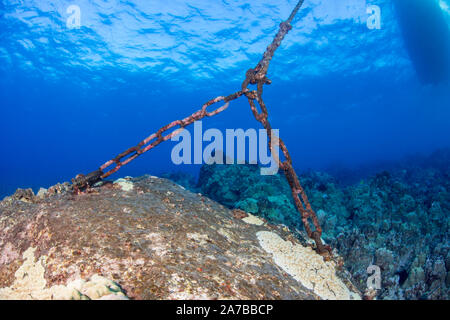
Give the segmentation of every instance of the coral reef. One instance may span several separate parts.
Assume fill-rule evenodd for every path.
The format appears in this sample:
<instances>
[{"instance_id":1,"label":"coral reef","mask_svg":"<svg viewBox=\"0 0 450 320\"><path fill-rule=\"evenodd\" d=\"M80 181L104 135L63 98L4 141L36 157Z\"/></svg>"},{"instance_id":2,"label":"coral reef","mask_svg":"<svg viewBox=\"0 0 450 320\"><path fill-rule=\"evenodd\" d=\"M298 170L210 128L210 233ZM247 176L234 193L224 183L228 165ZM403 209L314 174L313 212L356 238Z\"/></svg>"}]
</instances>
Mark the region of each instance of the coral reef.
<instances>
[{"instance_id":1,"label":"coral reef","mask_svg":"<svg viewBox=\"0 0 450 320\"><path fill-rule=\"evenodd\" d=\"M383 299L448 299L450 287L450 247L449 240L450 218L450 150L442 150L427 158L417 158L391 167L389 171L382 171L358 183L347 186L340 185L336 179L325 173L317 172L308 172L302 175L300 179L317 214L324 231L323 238L336 249L343 258L346 266L360 290L366 291L367 267L373 264L380 267L382 280L381 289L377 291L377 297ZM302 230L301 219L290 198L289 186L282 175L268 176L260 176L258 167L253 165L205 165L201 169L197 186L203 194L231 208L236 208L263 217L273 223L281 223L293 229Z\"/></svg>"},{"instance_id":2,"label":"coral reef","mask_svg":"<svg viewBox=\"0 0 450 320\"><path fill-rule=\"evenodd\" d=\"M197 186L200 192L228 207L240 209L246 212L259 215L273 222L287 225L298 228L302 228L302 223L296 210L290 194L290 189L285 177L281 174L261 176L259 167L255 165L205 165L201 167L200 173ZM292 214L283 214L288 211Z\"/></svg>"}]
</instances>

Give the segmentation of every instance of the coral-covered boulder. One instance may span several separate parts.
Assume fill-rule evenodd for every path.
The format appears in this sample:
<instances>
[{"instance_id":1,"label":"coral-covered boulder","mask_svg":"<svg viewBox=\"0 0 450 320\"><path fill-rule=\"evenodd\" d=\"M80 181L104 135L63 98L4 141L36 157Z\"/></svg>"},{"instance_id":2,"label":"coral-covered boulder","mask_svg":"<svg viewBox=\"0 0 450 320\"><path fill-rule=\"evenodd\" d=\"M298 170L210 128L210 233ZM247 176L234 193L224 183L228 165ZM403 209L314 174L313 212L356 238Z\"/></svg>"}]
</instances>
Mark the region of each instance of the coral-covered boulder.
<instances>
[{"instance_id":1,"label":"coral-covered boulder","mask_svg":"<svg viewBox=\"0 0 450 320\"><path fill-rule=\"evenodd\" d=\"M123 179L94 188L84 194L74 195L63 188L50 188L48 194L35 197L30 194L5 198L0 204L0 299L225 299L347 299L360 297L354 288L340 273L334 260L325 262L308 244L301 244L286 227L268 225L265 221L241 211L237 213L199 194L195 194L165 179L147 176L134 179Z\"/></svg>"}]
</instances>

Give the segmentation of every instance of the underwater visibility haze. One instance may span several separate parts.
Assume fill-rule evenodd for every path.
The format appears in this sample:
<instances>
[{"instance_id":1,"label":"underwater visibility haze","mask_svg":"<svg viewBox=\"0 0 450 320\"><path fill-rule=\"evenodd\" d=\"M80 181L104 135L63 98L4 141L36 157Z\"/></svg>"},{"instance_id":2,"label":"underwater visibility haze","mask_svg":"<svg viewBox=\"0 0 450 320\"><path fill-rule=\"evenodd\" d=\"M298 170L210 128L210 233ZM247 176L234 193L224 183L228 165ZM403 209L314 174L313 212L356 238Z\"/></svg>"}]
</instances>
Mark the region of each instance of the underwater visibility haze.
<instances>
[{"instance_id":1,"label":"underwater visibility haze","mask_svg":"<svg viewBox=\"0 0 450 320\"><path fill-rule=\"evenodd\" d=\"M289 149L294 167L324 230L323 239L340 253L355 285L363 295L366 289L367 267L372 264L382 266L382 283L375 295L383 299L448 299L450 287L450 245L448 241L450 198L450 0L305 0L292 22L292 27L275 53L266 75L272 84L264 86L263 98L268 110L270 122ZM34 192L92 171L168 123L189 116L210 99L239 91L248 69L256 65L297 2L293 0L264 0L258 1L214 0L109 0L5 0L0 3L0 150L0 199L12 195L17 188L32 188ZM231 209L245 212L301 230L302 221L290 197L291 191L283 175L261 176L253 166L237 165L174 164L170 155L177 142L167 141L144 154L111 176L113 180L127 176L165 176L192 191L199 192ZM229 107L220 114L202 119L203 132L209 129L262 129L261 123L256 121L245 97L231 101ZM159 298L168 296L146 296L137 292L134 297ZM317 293L321 298L331 298L325 293ZM299 297L280 294L284 299ZM195 298L190 296L169 296L175 298Z\"/></svg>"}]
</instances>

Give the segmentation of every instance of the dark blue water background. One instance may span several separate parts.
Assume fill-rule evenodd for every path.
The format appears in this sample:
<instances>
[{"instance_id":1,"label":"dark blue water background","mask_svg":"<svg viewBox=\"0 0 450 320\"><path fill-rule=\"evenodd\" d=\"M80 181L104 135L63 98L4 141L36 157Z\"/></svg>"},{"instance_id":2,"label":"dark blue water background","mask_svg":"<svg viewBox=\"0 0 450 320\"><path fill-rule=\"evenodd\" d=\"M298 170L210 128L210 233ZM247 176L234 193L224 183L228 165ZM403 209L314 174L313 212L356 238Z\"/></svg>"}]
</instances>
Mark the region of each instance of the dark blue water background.
<instances>
[{"instance_id":1,"label":"dark blue water background","mask_svg":"<svg viewBox=\"0 0 450 320\"><path fill-rule=\"evenodd\" d=\"M238 90L248 68L255 66L276 32L280 21L287 18L296 0L234 1L191 0L92 1L5 0L0 5L0 197L11 193L18 187L45 187L91 171L171 121L185 117L201 107L204 102L219 95L227 95ZM416 33L402 31L393 2L385 0L305 0L304 6L294 21L292 30L276 53L269 70L272 85L266 87L264 94L273 128L278 128L290 151L297 169L322 169L335 164L352 167L379 161L395 160L412 153L427 153L450 145L450 92L448 82L423 79L417 71L418 66L441 71L443 52L428 50L425 55L411 49ZM133 162L114 176L156 174L174 170L196 172L198 166L176 166L171 163L170 152L175 142L166 142ZM246 100L242 98L231 103L227 111L203 122L203 128L261 128L253 117ZM381 8L381 30L367 28L366 6L375 4ZM81 29L68 29L66 8L73 3L81 8ZM439 27L448 28L450 18L449 1L436 1L441 21ZM433 44L449 42L446 32L427 36L429 48L444 48Z\"/></svg>"}]
</instances>

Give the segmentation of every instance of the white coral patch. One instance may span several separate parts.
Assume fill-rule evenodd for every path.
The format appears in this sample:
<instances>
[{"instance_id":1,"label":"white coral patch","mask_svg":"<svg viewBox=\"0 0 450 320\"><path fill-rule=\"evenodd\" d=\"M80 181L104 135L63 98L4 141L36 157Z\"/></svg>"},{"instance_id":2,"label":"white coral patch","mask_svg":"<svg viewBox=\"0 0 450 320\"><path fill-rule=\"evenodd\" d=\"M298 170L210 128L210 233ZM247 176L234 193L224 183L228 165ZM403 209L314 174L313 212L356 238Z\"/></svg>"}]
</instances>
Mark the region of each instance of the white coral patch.
<instances>
[{"instance_id":1,"label":"white coral patch","mask_svg":"<svg viewBox=\"0 0 450 320\"><path fill-rule=\"evenodd\" d=\"M126 180L122 178L121 178L117 180L113 183L119 185L123 191L129 191L133 190L134 185L133 184L131 181Z\"/></svg>"},{"instance_id":2,"label":"white coral patch","mask_svg":"<svg viewBox=\"0 0 450 320\"><path fill-rule=\"evenodd\" d=\"M24 264L16 271L14 283L10 287L0 288L0 300L5 300L9 299L18 300L29 300L70 299L78 300L83 299L100 299L103 297L108 297L108 299L129 299L124 295L117 283L98 275L94 275L87 281L79 279L69 282L66 286L62 285L56 285L46 289L46 281L44 277L46 261L46 256L42 256L36 260L34 256L35 248L30 247L23 254Z\"/></svg>"},{"instance_id":3,"label":"white coral patch","mask_svg":"<svg viewBox=\"0 0 450 320\"><path fill-rule=\"evenodd\" d=\"M358 294L351 292L336 274L335 263L331 261L325 262L321 256L314 252L312 248L303 246L300 244L293 244L289 241L285 241L278 235L272 232L265 231L261 231L256 234L262 248L267 252L272 254L275 263L305 287L311 290L323 299L336 300L347 300L360 298Z\"/></svg>"},{"instance_id":4,"label":"white coral patch","mask_svg":"<svg viewBox=\"0 0 450 320\"><path fill-rule=\"evenodd\" d=\"M247 212L248 216L242 219L245 222L249 224L257 225L260 226L264 224L264 221L255 216L248 213Z\"/></svg>"}]
</instances>

